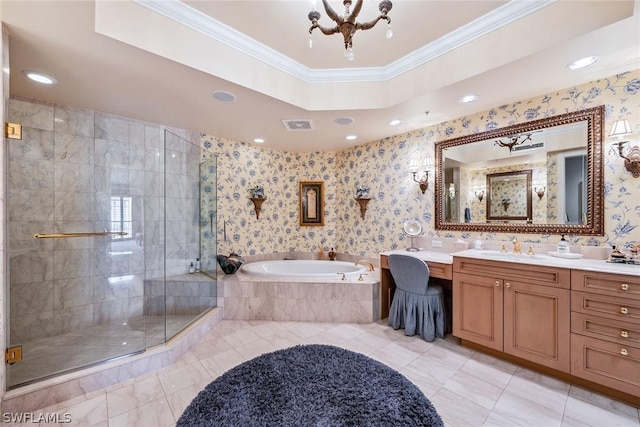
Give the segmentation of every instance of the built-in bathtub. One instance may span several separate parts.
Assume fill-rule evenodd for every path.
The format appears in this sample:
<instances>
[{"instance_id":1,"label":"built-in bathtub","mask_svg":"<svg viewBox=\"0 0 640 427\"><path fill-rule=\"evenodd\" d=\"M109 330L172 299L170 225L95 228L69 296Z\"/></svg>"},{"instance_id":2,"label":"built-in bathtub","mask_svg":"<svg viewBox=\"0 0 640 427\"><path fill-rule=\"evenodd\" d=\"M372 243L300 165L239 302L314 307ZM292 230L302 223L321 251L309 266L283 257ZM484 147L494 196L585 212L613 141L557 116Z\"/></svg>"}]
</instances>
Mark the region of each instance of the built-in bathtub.
<instances>
[{"instance_id":1,"label":"built-in bathtub","mask_svg":"<svg viewBox=\"0 0 640 427\"><path fill-rule=\"evenodd\" d=\"M247 274L252 275L273 277L278 276L282 277L308 279L333 279L337 278L342 279L342 273L349 279L354 277L358 278L360 274L367 272L366 266L356 265L352 262L340 261L314 260L269 260L267 261L259 261L246 264L241 267L241 271Z\"/></svg>"},{"instance_id":2,"label":"built-in bathtub","mask_svg":"<svg viewBox=\"0 0 640 427\"><path fill-rule=\"evenodd\" d=\"M353 262L339 261L295 260L273 260L246 263L236 274L218 276L218 305L224 308L224 319L235 320L263 320L350 323L370 323L379 320L379 270L368 271L368 266L357 265Z\"/></svg>"}]
</instances>

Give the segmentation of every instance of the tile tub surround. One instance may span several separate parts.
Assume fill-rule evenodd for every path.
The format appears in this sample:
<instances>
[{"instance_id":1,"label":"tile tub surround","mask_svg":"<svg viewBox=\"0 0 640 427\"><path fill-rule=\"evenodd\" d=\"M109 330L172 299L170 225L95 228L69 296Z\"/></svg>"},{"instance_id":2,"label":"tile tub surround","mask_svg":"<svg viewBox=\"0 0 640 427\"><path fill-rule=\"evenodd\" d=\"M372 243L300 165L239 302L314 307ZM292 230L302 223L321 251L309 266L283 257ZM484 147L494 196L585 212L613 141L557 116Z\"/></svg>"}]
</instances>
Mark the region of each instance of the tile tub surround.
<instances>
[{"instance_id":1,"label":"tile tub surround","mask_svg":"<svg viewBox=\"0 0 640 427\"><path fill-rule=\"evenodd\" d=\"M321 281L317 279L260 277L246 274L240 271L232 275L219 274L218 279L218 305L223 307L225 320L262 320L370 323L379 319L379 270L365 273L363 282L354 277L344 282L338 277Z\"/></svg>"},{"instance_id":2,"label":"tile tub surround","mask_svg":"<svg viewBox=\"0 0 640 427\"><path fill-rule=\"evenodd\" d=\"M202 316L165 344L154 347L140 354L105 363L12 390L5 393L2 403L2 413L16 413L29 412L75 398L81 398L90 393L98 392L116 384L128 381L149 373L169 366L182 358L194 344L198 342L222 320L222 309L214 308Z\"/></svg>"},{"instance_id":3,"label":"tile tub surround","mask_svg":"<svg viewBox=\"0 0 640 427\"><path fill-rule=\"evenodd\" d=\"M194 273L171 276L164 278L144 279L144 315L197 315L216 305L216 280L203 273Z\"/></svg>"}]
</instances>

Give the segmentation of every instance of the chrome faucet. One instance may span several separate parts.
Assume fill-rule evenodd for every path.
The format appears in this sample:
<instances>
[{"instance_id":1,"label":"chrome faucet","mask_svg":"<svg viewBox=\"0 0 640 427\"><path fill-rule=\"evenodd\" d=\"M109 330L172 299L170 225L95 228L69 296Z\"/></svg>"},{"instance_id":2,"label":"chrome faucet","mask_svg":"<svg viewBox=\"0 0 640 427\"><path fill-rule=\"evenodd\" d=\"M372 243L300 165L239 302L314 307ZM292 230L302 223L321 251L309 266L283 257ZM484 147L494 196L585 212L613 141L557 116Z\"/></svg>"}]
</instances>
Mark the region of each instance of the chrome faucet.
<instances>
[{"instance_id":1,"label":"chrome faucet","mask_svg":"<svg viewBox=\"0 0 640 427\"><path fill-rule=\"evenodd\" d=\"M369 271L374 271L374 266L371 262L364 260L359 260L355 262L356 267L357 266L361 264L363 265L367 265Z\"/></svg>"}]
</instances>

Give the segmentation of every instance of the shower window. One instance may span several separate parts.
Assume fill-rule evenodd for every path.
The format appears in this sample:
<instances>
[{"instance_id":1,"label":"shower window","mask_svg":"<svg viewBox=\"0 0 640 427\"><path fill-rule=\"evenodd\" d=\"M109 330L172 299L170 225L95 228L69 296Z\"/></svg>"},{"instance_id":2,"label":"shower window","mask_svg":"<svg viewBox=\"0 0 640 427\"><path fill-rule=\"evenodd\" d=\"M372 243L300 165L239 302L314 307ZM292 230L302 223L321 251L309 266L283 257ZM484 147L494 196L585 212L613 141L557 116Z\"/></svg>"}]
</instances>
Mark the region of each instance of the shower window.
<instances>
[{"instance_id":1,"label":"shower window","mask_svg":"<svg viewBox=\"0 0 640 427\"><path fill-rule=\"evenodd\" d=\"M111 228L110 232L124 232L128 234L120 236L117 235L111 237L114 239L132 239L132 197L116 196L111 196Z\"/></svg>"}]
</instances>

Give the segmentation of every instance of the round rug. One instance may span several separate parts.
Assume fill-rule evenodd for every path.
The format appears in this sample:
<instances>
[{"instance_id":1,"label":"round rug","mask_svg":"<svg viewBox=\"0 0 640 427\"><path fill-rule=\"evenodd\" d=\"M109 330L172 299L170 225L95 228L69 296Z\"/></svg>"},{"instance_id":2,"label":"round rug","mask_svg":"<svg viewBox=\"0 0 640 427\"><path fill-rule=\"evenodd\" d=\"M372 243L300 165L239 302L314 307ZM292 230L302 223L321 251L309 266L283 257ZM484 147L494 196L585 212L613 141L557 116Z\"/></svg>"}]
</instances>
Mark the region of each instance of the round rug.
<instances>
[{"instance_id":1,"label":"round rug","mask_svg":"<svg viewBox=\"0 0 640 427\"><path fill-rule=\"evenodd\" d=\"M177 426L395 426L443 426L442 421L431 403L418 388L401 374L381 363L361 354L329 345L303 345L268 353L246 362L228 371L208 385L193 400L178 420Z\"/></svg>"}]
</instances>

